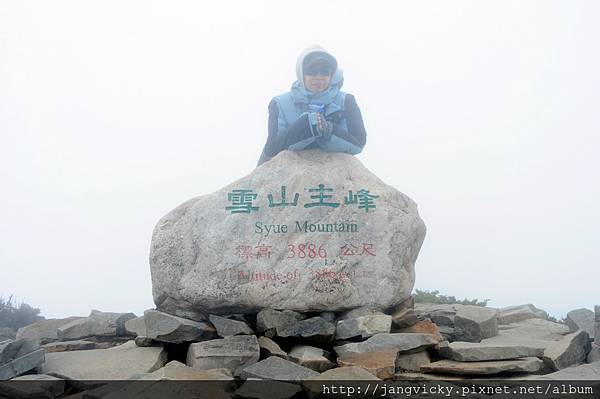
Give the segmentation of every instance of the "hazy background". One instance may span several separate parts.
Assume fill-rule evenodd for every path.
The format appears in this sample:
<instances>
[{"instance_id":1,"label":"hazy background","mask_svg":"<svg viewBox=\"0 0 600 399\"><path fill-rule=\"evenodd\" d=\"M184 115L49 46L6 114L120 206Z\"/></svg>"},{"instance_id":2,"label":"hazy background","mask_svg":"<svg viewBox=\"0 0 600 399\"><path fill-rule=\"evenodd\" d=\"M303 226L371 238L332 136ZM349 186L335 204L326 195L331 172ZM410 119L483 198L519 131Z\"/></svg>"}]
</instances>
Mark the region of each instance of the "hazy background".
<instances>
[{"instance_id":1,"label":"hazy background","mask_svg":"<svg viewBox=\"0 0 600 399\"><path fill-rule=\"evenodd\" d=\"M153 306L148 255L152 229L160 217L189 198L217 190L253 171L267 136L267 105L272 96L287 91L294 80L296 56L308 45L320 44L334 54L345 73L344 91L354 94L362 111L368 135L366 149L357 157L384 181L413 198L429 230L416 265L416 287L464 298L490 298L489 307L532 303L561 318L571 309L600 304L599 206L600 54L598 50L600 1L421 1L417 2L281 1L192 2L193 1L2 1L0 9L0 295L12 295L40 309L46 318L89 314L91 309L140 313Z\"/></svg>"}]
</instances>

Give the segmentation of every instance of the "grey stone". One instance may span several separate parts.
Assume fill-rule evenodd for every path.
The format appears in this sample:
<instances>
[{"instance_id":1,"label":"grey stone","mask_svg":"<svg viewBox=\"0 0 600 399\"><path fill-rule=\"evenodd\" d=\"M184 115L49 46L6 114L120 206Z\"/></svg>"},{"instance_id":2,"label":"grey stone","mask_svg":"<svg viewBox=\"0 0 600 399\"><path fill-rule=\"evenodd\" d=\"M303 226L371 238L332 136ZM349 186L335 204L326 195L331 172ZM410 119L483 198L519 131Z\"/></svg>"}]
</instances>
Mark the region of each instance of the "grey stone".
<instances>
[{"instance_id":1,"label":"grey stone","mask_svg":"<svg viewBox=\"0 0 600 399\"><path fill-rule=\"evenodd\" d=\"M395 333L385 334L381 334L377 334L363 342L355 343L351 343L344 345L334 347L335 352L338 354L338 357L343 357L347 354L356 353L376 352L388 349L397 349L401 353L413 353L435 346L439 341L433 334L409 333Z\"/></svg>"},{"instance_id":2,"label":"grey stone","mask_svg":"<svg viewBox=\"0 0 600 399\"><path fill-rule=\"evenodd\" d=\"M297 321L302 320L306 317L298 312L287 310L280 311L278 310L268 308L260 311L257 315L257 331L268 337L272 337L276 335L276 331L278 327L284 326L295 323Z\"/></svg>"},{"instance_id":3,"label":"grey stone","mask_svg":"<svg viewBox=\"0 0 600 399\"><path fill-rule=\"evenodd\" d=\"M320 313L319 316L329 322L334 323L337 317L335 313L335 312L326 311Z\"/></svg>"},{"instance_id":4,"label":"grey stone","mask_svg":"<svg viewBox=\"0 0 600 399\"><path fill-rule=\"evenodd\" d=\"M16 357L7 363L0 366L0 380L6 380L11 379L37 367L44 362L44 352L41 348Z\"/></svg>"},{"instance_id":5,"label":"grey stone","mask_svg":"<svg viewBox=\"0 0 600 399\"><path fill-rule=\"evenodd\" d=\"M419 319L418 318L414 310L410 308L404 308L392 314L392 320L395 326L399 328L404 328L409 327L417 323Z\"/></svg>"},{"instance_id":6,"label":"grey stone","mask_svg":"<svg viewBox=\"0 0 600 399\"><path fill-rule=\"evenodd\" d=\"M600 361L600 346L599 346L594 343L594 344L591 345L591 349L587 356L586 361L588 363L592 363L598 361Z\"/></svg>"},{"instance_id":7,"label":"grey stone","mask_svg":"<svg viewBox=\"0 0 600 399\"><path fill-rule=\"evenodd\" d=\"M374 314L372 315L366 315L348 319L341 320L337 321L335 335L336 339L345 339L357 337L366 338L370 337L378 333L389 333L391 328L392 318L391 316L383 314Z\"/></svg>"},{"instance_id":8,"label":"grey stone","mask_svg":"<svg viewBox=\"0 0 600 399\"><path fill-rule=\"evenodd\" d=\"M52 398L57 397L63 394L65 389L65 380L55 377L43 374L30 374L13 378L10 383L0 383L0 392L1 392L8 397L16 399ZM21 381L18 383L14 382Z\"/></svg>"},{"instance_id":9,"label":"grey stone","mask_svg":"<svg viewBox=\"0 0 600 399\"><path fill-rule=\"evenodd\" d=\"M318 372L322 372L335 367L335 364L328 359L329 354L325 350L311 346L305 345L298 345L291 348L289 354L289 359L303 366Z\"/></svg>"},{"instance_id":10,"label":"grey stone","mask_svg":"<svg viewBox=\"0 0 600 399\"><path fill-rule=\"evenodd\" d=\"M194 380L225 381L233 381L234 379L231 370L226 368L219 368L200 370L186 365L178 361L170 361L161 368L151 373L146 374L139 378L141 380L186 380L190 381Z\"/></svg>"},{"instance_id":11,"label":"grey stone","mask_svg":"<svg viewBox=\"0 0 600 399\"><path fill-rule=\"evenodd\" d=\"M11 340L15 340L16 338L16 330L13 329L8 327L0 327L0 342L11 339Z\"/></svg>"},{"instance_id":12,"label":"grey stone","mask_svg":"<svg viewBox=\"0 0 600 399\"><path fill-rule=\"evenodd\" d=\"M39 349L39 344L37 340L33 340L21 338L14 340L7 340L0 343L0 365L7 363L12 360L20 357L36 350Z\"/></svg>"},{"instance_id":13,"label":"grey stone","mask_svg":"<svg viewBox=\"0 0 600 399\"><path fill-rule=\"evenodd\" d=\"M261 353L261 357L264 358L271 356L276 356L286 360L288 360L288 356L286 352L282 350L278 344L271 339L264 336L258 337L258 342L260 347Z\"/></svg>"},{"instance_id":14,"label":"grey stone","mask_svg":"<svg viewBox=\"0 0 600 399\"><path fill-rule=\"evenodd\" d=\"M56 376L72 380L124 380L138 374L143 374L154 371L164 366L167 359L167 352L161 347L142 348L135 345L135 341L131 340L121 345L107 349L99 349L50 353L46 354L46 360L41 369L42 373Z\"/></svg>"},{"instance_id":15,"label":"grey stone","mask_svg":"<svg viewBox=\"0 0 600 399\"><path fill-rule=\"evenodd\" d=\"M541 318L532 318L502 326L505 328L498 330L498 335L481 341L482 344L499 345L527 346L527 347L544 349L563 339L569 332L568 326L564 324L552 322Z\"/></svg>"},{"instance_id":16,"label":"grey stone","mask_svg":"<svg viewBox=\"0 0 600 399\"><path fill-rule=\"evenodd\" d=\"M159 341L155 341L154 339L143 336L136 336L134 340L135 344L140 347L148 347L161 345L163 344Z\"/></svg>"},{"instance_id":17,"label":"grey stone","mask_svg":"<svg viewBox=\"0 0 600 399\"><path fill-rule=\"evenodd\" d=\"M78 350L85 350L96 349L96 343L91 341L81 340L76 340L72 341L67 341L53 342L43 345L42 347L46 353L54 352L58 352Z\"/></svg>"},{"instance_id":18,"label":"grey stone","mask_svg":"<svg viewBox=\"0 0 600 399\"><path fill-rule=\"evenodd\" d=\"M297 321L291 324L280 326L276 329L278 337L288 337L303 338L309 340L322 342L331 341L335 333L335 325L327 321L320 317L316 316L308 319Z\"/></svg>"},{"instance_id":19,"label":"grey stone","mask_svg":"<svg viewBox=\"0 0 600 399\"><path fill-rule=\"evenodd\" d=\"M124 324L126 321L135 317L134 313L125 313L103 312L96 310L92 310L89 316L86 318L74 320L59 327L57 334L59 339L64 341L69 340L76 340L92 336L119 336L126 335L126 330Z\"/></svg>"},{"instance_id":20,"label":"grey stone","mask_svg":"<svg viewBox=\"0 0 600 399\"><path fill-rule=\"evenodd\" d=\"M328 370L316 376L306 378L302 383L303 388L308 394L310 398L339 398L343 397L348 398L356 398L375 397L368 393L368 396L363 393L359 393L357 386L354 386L354 393L350 395L345 390L344 395L335 395L331 393L323 394L323 386L329 382L337 382L344 381L346 390L350 382L371 381L382 381L370 372L361 367L353 366L346 367L341 367ZM359 385L364 391L365 387L364 383Z\"/></svg>"},{"instance_id":21,"label":"grey stone","mask_svg":"<svg viewBox=\"0 0 600 399\"><path fill-rule=\"evenodd\" d=\"M594 336L594 312L588 309L580 308L581 309L572 310L567 313L566 323L569 327L571 333L581 329L587 332L590 338Z\"/></svg>"},{"instance_id":22,"label":"grey stone","mask_svg":"<svg viewBox=\"0 0 600 399\"><path fill-rule=\"evenodd\" d=\"M127 320L124 324L127 335L140 336L147 336L146 326L144 316L140 316Z\"/></svg>"},{"instance_id":23,"label":"grey stone","mask_svg":"<svg viewBox=\"0 0 600 399\"><path fill-rule=\"evenodd\" d=\"M58 319L54 319L42 320L20 328L17 332L16 339L24 338L38 341L42 344L58 340L58 328L79 319L84 319L84 317L68 317L70 318Z\"/></svg>"},{"instance_id":24,"label":"grey stone","mask_svg":"<svg viewBox=\"0 0 600 399\"><path fill-rule=\"evenodd\" d=\"M243 369L241 376L244 379L253 378L257 378L282 381L290 381L299 382L308 378L320 374L313 370L299 365L293 362L273 356L251 365Z\"/></svg>"},{"instance_id":25,"label":"grey stone","mask_svg":"<svg viewBox=\"0 0 600 399\"><path fill-rule=\"evenodd\" d=\"M260 354L260 348L256 336L252 335L241 335L239 336L231 336L221 339L217 339L191 344L188 350L186 364L191 367L202 370L218 368L226 368L231 370L238 377L243 368L258 362Z\"/></svg>"},{"instance_id":26,"label":"grey stone","mask_svg":"<svg viewBox=\"0 0 600 399\"><path fill-rule=\"evenodd\" d=\"M343 320L354 319L358 317L376 315L384 315L380 308L369 306L363 306L361 307L352 309L348 311L342 313L338 319L339 320Z\"/></svg>"},{"instance_id":27,"label":"grey stone","mask_svg":"<svg viewBox=\"0 0 600 399\"><path fill-rule=\"evenodd\" d=\"M219 316L215 315L209 315L209 320L217 330L217 334L222 337L244 334L249 335L254 334L254 332L245 322L241 321L234 320Z\"/></svg>"},{"instance_id":28,"label":"grey stone","mask_svg":"<svg viewBox=\"0 0 600 399\"><path fill-rule=\"evenodd\" d=\"M426 350L420 352L404 354L399 354L396 361L396 370L416 371L420 371L421 366L427 365L431 363L431 360L428 352Z\"/></svg>"},{"instance_id":29,"label":"grey stone","mask_svg":"<svg viewBox=\"0 0 600 399\"><path fill-rule=\"evenodd\" d=\"M268 384L261 380L250 379L243 383L235 392L236 397L251 399L289 399L300 393L303 390L297 384L279 381L269 381ZM268 386L268 390L264 388Z\"/></svg>"},{"instance_id":30,"label":"grey stone","mask_svg":"<svg viewBox=\"0 0 600 399\"><path fill-rule=\"evenodd\" d=\"M582 364L585 360L588 353L591 349L591 344L589 340L589 336L587 332L583 330L579 330L567 335L561 340L551 345L545 349L543 360L549 367L556 371L575 365Z\"/></svg>"},{"instance_id":31,"label":"grey stone","mask_svg":"<svg viewBox=\"0 0 600 399\"><path fill-rule=\"evenodd\" d=\"M532 379L541 380L589 380L600 381L600 361L594 361L596 362L566 368L555 372L539 376L532 377Z\"/></svg>"},{"instance_id":32,"label":"grey stone","mask_svg":"<svg viewBox=\"0 0 600 399\"><path fill-rule=\"evenodd\" d=\"M595 307L594 305L594 341L596 345L600 345L600 306L596 305Z\"/></svg>"},{"instance_id":33,"label":"grey stone","mask_svg":"<svg viewBox=\"0 0 600 399\"><path fill-rule=\"evenodd\" d=\"M201 321L200 322L191 320L154 310L145 310L144 316L147 332L147 337L161 342L178 343L207 340L216 337L216 331L210 323Z\"/></svg>"},{"instance_id":34,"label":"grey stone","mask_svg":"<svg viewBox=\"0 0 600 399\"><path fill-rule=\"evenodd\" d=\"M441 355L452 360L465 362L476 361L501 360L524 358L525 357L537 357L542 358L544 351L542 348L517 345L496 345L485 343L476 343L456 341L450 343L447 347L439 349Z\"/></svg>"},{"instance_id":35,"label":"grey stone","mask_svg":"<svg viewBox=\"0 0 600 399\"><path fill-rule=\"evenodd\" d=\"M497 310L480 306L472 306L470 305L461 307L458 309L454 319L454 340L458 341L475 342L479 342L483 339L492 337L498 334Z\"/></svg>"},{"instance_id":36,"label":"grey stone","mask_svg":"<svg viewBox=\"0 0 600 399\"><path fill-rule=\"evenodd\" d=\"M529 357L529 358L506 360L471 362L460 362L446 359L437 361L421 367L422 372L444 373L455 374L462 374L489 375L507 372L525 372L532 373L540 371L543 365L542 360L535 357Z\"/></svg>"},{"instance_id":37,"label":"grey stone","mask_svg":"<svg viewBox=\"0 0 600 399\"><path fill-rule=\"evenodd\" d=\"M210 314L251 313L264 308L288 309L302 312L339 311L369 305L385 308L399 304L411 295L415 278L414 265L426 233L425 225L419 216L416 203L407 196L382 181L372 173L355 157L349 154L312 149L303 151L284 151L249 174L214 193L193 198L180 205L159 220L153 232L150 255L154 301L159 310L178 315L201 312ZM373 243L376 256L362 255L330 256L331 264L327 264L327 273L317 276L307 270L323 268L323 260L321 256L288 258L290 242L311 242L323 228L328 229L326 244L322 249L330 254L349 243L347 231L330 232L339 225L359 231L361 242ZM320 186L332 190L331 199L340 206L303 206L315 202L308 190ZM298 206L270 207L266 196L272 193L276 200L283 184L292 200L299 193ZM362 189L369 190L376 208L365 208L358 204L344 203L343 198ZM266 239L266 228L258 235L256 224L268 221L290 221L288 234L270 233ZM256 197L246 204L235 204L241 188L251 190ZM255 247L266 240L271 250L268 255L256 258ZM238 249L241 243L254 249L244 258ZM353 272L369 271L368 277L348 278ZM258 273L264 274L264 278L253 278ZM303 230L296 229L296 221Z\"/></svg>"},{"instance_id":38,"label":"grey stone","mask_svg":"<svg viewBox=\"0 0 600 399\"><path fill-rule=\"evenodd\" d=\"M414 311L418 318L423 320L425 319L429 319L438 326L446 326L454 328L454 319L458 308L465 306L460 304L443 304L421 303L415 303L414 307Z\"/></svg>"},{"instance_id":39,"label":"grey stone","mask_svg":"<svg viewBox=\"0 0 600 399\"><path fill-rule=\"evenodd\" d=\"M530 304L525 304L523 305L511 306L498 309L498 324L507 324L516 323L525 320L534 318L547 319L549 315L544 311L535 307L534 305Z\"/></svg>"}]
</instances>

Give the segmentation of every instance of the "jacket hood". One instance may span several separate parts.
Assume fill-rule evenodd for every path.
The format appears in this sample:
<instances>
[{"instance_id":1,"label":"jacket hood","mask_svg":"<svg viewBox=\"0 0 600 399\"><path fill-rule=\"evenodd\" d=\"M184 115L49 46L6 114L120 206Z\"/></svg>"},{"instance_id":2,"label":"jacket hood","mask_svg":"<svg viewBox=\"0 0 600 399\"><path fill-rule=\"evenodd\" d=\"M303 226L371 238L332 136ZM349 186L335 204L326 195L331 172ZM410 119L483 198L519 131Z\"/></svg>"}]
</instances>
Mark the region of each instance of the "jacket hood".
<instances>
[{"instance_id":1,"label":"jacket hood","mask_svg":"<svg viewBox=\"0 0 600 399\"><path fill-rule=\"evenodd\" d=\"M330 85L336 85L339 89L343 83L342 71L338 69L338 64L336 58L330 53L322 47L317 45L313 45L302 51L296 62L296 73L297 81L302 88L305 89L303 79L304 81L304 71L303 69L305 61L308 57L312 58L323 57L329 60L333 66L334 70Z\"/></svg>"}]
</instances>

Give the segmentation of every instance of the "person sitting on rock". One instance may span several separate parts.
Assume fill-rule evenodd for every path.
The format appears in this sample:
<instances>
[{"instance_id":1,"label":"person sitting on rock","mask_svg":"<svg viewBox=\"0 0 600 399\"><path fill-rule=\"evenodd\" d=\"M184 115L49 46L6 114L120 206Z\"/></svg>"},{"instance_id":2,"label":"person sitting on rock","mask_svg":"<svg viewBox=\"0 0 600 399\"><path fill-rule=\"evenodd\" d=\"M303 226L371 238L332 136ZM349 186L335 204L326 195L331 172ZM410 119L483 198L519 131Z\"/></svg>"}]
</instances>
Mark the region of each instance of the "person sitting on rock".
<instances>
[{"instance_id":1,"label":"person sitting on rock","mask_svg":"<svg viewBox=\"0 0 600 399\"><path fill-rule=\"evenodd\" d=\"M355 155L362 151L366 142L366 133L360 110L353 95L340 91L343 83L343 75L334 56L320 46L312 46L302 52L298 59L296 66L297 81L294 82L289 92L274 97L269 104L268 137L257 166L269 160L283 150L300 150L316 148L331 152L343 152Z\"/></svg>"}]
</instances>

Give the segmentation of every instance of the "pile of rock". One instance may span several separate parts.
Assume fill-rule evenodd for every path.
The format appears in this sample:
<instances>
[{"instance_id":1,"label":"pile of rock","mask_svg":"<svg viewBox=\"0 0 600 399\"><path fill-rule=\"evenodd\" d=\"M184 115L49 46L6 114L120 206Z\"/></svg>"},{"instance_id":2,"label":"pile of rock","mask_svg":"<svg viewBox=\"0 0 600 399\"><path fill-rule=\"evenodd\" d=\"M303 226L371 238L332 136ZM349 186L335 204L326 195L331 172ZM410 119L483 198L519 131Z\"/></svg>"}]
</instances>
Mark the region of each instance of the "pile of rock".
<instances>
[{"instance_id":1,"label":"pile of rock","mask_svg":"<svg viewBox=\"0 0 600 399\"><path fill-rule=\"evenodd\" d=\"M110 389L84 385L84 380L208 380L225 382L228 390L240 397L255 397L256 390L247 384L255 379L280 381L278 389L292 396L303 390L310 391L310 382L325 380L436 380L489 378L498 379L600 379L599 348L590 334L600 335L600 307L596 305L595 314L583 308L569 312L566 324L549 321L546 313L529 304L499 309L458 304L446 305L415 303L410 298L397 308L382 310L364 307L342 312L301 313L289 310L264 309L255 314L209 315L208 320L191 320L155 310L147 310L142 316L94 311L88 317L41 321L20 329L15 340L0 343L0 361L3 380L27 373L19 379L47 380L54 393L94 388L95 397L103 397ZM56 379L64 384L62 390L56 387Z\"/></svg>"}]
</instances>

